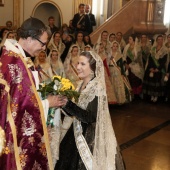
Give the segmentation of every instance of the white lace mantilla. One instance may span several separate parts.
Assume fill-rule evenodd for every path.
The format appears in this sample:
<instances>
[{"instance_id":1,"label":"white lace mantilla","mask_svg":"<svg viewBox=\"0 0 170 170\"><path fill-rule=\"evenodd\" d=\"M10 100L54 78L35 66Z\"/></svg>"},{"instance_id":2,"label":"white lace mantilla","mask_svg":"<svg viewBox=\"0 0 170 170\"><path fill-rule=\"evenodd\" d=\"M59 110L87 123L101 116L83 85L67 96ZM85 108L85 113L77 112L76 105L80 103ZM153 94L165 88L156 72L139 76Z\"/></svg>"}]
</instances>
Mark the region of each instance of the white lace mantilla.
<instances>
[{"instance_id":1,"label":"white lace mantilla","mask_svg":"<svg viewBox=\"0 0 170 170\"><path fill-rule=\"evenodd\" d=\"M97 87L98 81L97 83L97 78L94 78L93 81L90 81L85 89L82 91L80 95L78 104L81 108L86 109L89 103L89 102L94 101L92 100L96 97L94 96L98 96L98 90L94 87ZM78 87L78 89L79 89L82 83L82 81L81 81Z\"/></svg>"}]
</instances>

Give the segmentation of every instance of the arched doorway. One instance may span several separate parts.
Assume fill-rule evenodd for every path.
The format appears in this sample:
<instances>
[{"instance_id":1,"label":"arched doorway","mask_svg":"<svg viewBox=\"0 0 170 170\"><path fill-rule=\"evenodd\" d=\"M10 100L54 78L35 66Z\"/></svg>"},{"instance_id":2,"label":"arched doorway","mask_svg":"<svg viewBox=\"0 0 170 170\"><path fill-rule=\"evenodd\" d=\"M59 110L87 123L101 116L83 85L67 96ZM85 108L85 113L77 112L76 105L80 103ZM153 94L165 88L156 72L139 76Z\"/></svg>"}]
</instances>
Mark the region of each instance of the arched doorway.
<instances>
[{"instance_id":1,"label":"arched doorway","mask_svg":"<svg viewBox=\"0 0 170 170\"><path fill-rule=\"evenodd\" d=\"M33 11L33 12L32 16L37 18L41 20L47 25L48 25L48 19L50 16L54 16L55 20L55 25L59 28L60 28L62 23L61 12L59 8L55 3L43 2L44 3L40 3L36 5Z\"/></svg>"}]
</instances>

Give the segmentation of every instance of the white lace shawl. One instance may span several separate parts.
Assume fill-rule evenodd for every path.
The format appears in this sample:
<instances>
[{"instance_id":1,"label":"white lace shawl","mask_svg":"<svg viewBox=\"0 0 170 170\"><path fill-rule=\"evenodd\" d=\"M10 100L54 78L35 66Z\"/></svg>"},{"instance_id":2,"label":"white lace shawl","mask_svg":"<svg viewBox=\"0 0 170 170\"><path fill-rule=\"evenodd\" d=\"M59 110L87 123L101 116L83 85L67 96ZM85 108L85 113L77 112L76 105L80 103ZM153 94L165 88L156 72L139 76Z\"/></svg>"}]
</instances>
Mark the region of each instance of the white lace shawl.
<instances>
[{"instance_id":1,"label":"white lace shawl","mask_svg":"<svg viewBox=\"0 0 170 170\"><path fill-rule=\"evenodd\" d=\"M134 56L133 60L132 61L129 65L130 68L133 74L142 80L143 80L144 74L143 64L142 59L142 55L140 46L135 43L134 50L133 48L132 52ZM130 44L127 44L123 52L123 60L126 61L127 56L127 52L130 47Z\"/></svg>"},{"instance_id":2,"label":"white lace shawl","mask_svg":"<svg viewBox=\"0 0 170 170\"><path fill-rule=\"evenodd\" d=\"M48 61L50 65L54 75L59 75L63 77L65 77L65 73L63 64L60 57L60 51L59 53L58 49L55 48L51 50L47 58ZM55 51L59 54L58 55L57 63L55 65L51 59L51 56L53 51Z\"/></svg>"},{"instance_id":3,"label":"white lace shawl","mask_svg":"<svg viewBox=\"0 0 170 170\"><path fill-rule=\"evenodd\" d=\"M62 54L65 48L65 46L61 39L60 38L59 45L58 47L57 47L54 42L54 37L55 33L54 33L51 38L49 42L47 47L51 50L54 48L57 48L60 53L61 54Z\"/></svg>"}]
</instances>

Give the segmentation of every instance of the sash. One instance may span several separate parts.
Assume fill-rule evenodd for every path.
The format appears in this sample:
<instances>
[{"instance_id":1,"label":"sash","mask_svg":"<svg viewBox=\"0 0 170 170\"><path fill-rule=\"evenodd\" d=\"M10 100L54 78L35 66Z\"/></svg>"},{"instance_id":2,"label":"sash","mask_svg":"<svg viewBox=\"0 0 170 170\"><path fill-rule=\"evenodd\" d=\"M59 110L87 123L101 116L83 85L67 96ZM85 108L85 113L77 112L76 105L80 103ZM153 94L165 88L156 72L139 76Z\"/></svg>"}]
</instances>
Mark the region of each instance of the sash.
<instances>
[{"instance_id":1,"label":"sash","mask_svg":"<svg viewBox=\"0 0 170 170\"><path fill-rule=\"evenodd\" d=\"M75 139L77 148L81 157L82 160L87 170L92 170L93 164L93 157L91 152L89 148L83 135L82 134L82 127L80 121L78 121L75 117L73 121L74 133Z\"/></svg>"},{"instance_id":2,"label":"sash","mask_svg":"<svg viewBox=\"0 0 170 170\"><path fill-rule=\"evenodd\" d=\"M55 75L57 75L57 73L55 72L53 67L51 63L52 74L53 73Z\"/></svg>"},{"instance_id":3,"label":"sash","mask_svg":"<svg viewBox=\"0 0 170 170\"><path fill-rule=\"evenodd\" d=\"M37 70L48 78L52 79L51 78L43 69L42 69L40 65L38 65Z\"/></svg>"},{"instance_id":4,"label":"sash","mask_svg":"<svg viewBox=\"0 0 170 170\"><path fill-rule=\"evenodd\" d=\"M132 91L132 89L130 85L129 80L123 75L121 75L124 83L130 92ZM120 68L119 68L113 58L111 61L112 63L119 72L121 72Z\"/></svg>"},{"instance_id":5,"label":"sash","mask_svg":"<svg viewBox=\"0 0 170 170\"><path fill-rule=\"evenodd\" d=\"M127 52L128 55L131 60L132 62L134 58L134 56L131 51L131 50L128 49Z\"/></svg>"},{"instance_id":6,"label":"sash","mask_svg":"<svg viewBox=\"0 0 170 170\"><path fill-rule=\"evenodd\" d=\"M159 62L154 56L156 48L155 46L152 51L151 58L153 61L157 69L158 69L160 65ZM161 71L163 74L166 74L166 72L164 68L162 68Z\"/></svg>"},{"instance_id":7,"label":"sash","mask_svg":"<svg viewBox=\"0 0 170 170\"><path fill-rule=\"evenodd\" d=\"M72 69L75 74L79 80L81 80L78 75L78 73L74 66L73 67L72 63L70 63Z\"/></svg>"},{"instance_id":8,"label":"sash","mask_svg":"<svg viewBox=\"0 0 170 170\"><path fill-rule=\"evenodd\" d=\"M84 17L84 13L80 18L78 22L77 23L78 26Z\"/></svg>"}]
</instances>

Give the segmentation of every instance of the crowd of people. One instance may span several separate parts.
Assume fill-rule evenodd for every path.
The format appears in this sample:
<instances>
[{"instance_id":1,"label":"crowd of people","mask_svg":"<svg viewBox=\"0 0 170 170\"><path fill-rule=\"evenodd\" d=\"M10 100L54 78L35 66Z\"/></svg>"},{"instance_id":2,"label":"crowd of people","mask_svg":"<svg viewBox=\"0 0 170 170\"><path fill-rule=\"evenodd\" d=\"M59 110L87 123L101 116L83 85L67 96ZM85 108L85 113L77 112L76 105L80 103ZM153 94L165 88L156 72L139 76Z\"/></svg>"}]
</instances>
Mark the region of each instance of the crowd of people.
<instances>
[{"instance_id":1,"label":"crowd of people","mask_svg":"<svg viewBox=\"0 0 170 170\"><path fill-rule=\"evenodd\" d=\"M152 39L145 34L141 34L140 36L130 35L126 43L121 32L113 33L103 30L99 36L97 42L91 42L90 34L96 24L94 15L90 13L90 5L79 4L79 13L75 14L69 25L63 24L60 29L54 25L55 18L52 16L48 18L49 23L48 27L40 20L32 17L24 21L20 28L17 29L17 33L7 28L1 29L0 86L0 127L5 131L6 145L5 145L0 158L0 166L3 169L56 169L67 170L83 169L96 170L102 169L124 170L125 166L119 150L109 114L108 104L117 105L121 105L132 101L139 98L149 100L154 103L159 100L170 101L170 65L169 61L170 49L170 33L165 37L162 35L156 35ZM71 81L80 94L79 99L77 103L62 95L50 95L45 99L41 98L37 91L42 83L47 84L51 82L54 75L58 75ZM48 118L50 108L55 108L54 127L49 127L45 124Z\"/></svg>"}]
</instances>

